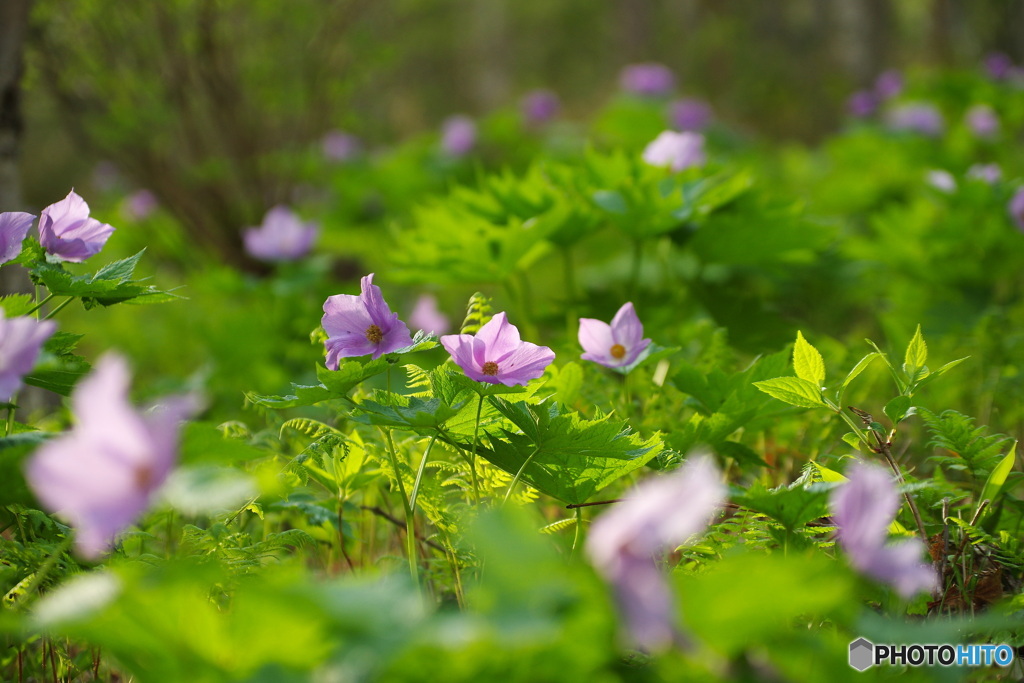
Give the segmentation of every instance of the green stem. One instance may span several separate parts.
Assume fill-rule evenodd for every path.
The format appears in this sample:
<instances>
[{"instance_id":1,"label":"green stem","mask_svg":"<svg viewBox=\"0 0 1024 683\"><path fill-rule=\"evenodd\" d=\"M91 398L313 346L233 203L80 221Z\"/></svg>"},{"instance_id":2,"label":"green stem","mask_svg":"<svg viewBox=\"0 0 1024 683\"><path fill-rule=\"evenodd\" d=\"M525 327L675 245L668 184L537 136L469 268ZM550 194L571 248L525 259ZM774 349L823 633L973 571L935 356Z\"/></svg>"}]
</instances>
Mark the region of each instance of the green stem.
<instances>
[{"instance_id":1,"label":"green stem","mask_svg":"<svg viewBox=\"0 0 1024 683\"><path fill-rule=\"evenodd\" d=\"M479 430L484 397L482 393L479 396L478 407L476 417L473 442L469 462L474 493L475 504L479 505L480 499L479 483L476 471L476 459L478 444Z\"/></svg>"},{"instance_id":2,"label":"green stem","mask_svg":"<svg viewBox=\"0 0 1024 683\"><path fill-rule=\"evenodd\" d=\"M14 606L16 608L22 605L26 599L36 591L48 577L60 558L69 547L73 538L73 533L69 531L62 542L59 544L35 573L30 583L15 601Z\"/></svg>"},{"instance_id":3,"label":"green stem","mask_svg":"<svg viewBox=\"0 0 1024 683\"><path fill-rule=\"evenodd\" d=\"M425 451L418 468L410 500L410 506L415 513L416 503L422 479L431 449L437 437L435 433L431 438Z\"/></svg>"},{"instance_id":4,"label":"green stem","mask_svg":"<svg viewBox=\"0 0 1024 683\"><path fill-rule=\"evenodd\" d=\"M576 527L574 537L572 548L572 553L574 554L581 538L583 521L582 516L582 507L577 507L575 510Z\"/></svg>"},{"instance_id":5,"label":"green stem","mask_svg":"<svg viewBox=\"0 0 1024 683\"><path fill-rule=\"evenodd\" d=\"M509 486L502 503L503 506L508 500L526 467L540 450L540 446L537 446L534 450L523 463L517 472Z\"/></svg>"},{"instance_id":6,"label":"green stem","mask_svg":"<svg viewBox=\"0 0 1024 683\"><path fill-rule=\"evenodd\" d=\"M73 301L75 297L69 297L62 302L47 314L42 320L47 320L53 317L61 310Z\"/></svg>"},{"instance_id":7,"label":"green stem","mask_svg":"<svg viewBox=\"0 0 1024 683\"><path fill-rule=\"evenodd\" d=\"M388 450L404 509L406 521L406 540L410 573L414 582L418 584L418 562L416 545L413 509L410 504L401 475L396 450L390 430L382 430L386 437Z\"/></svg>"},{"instance_id":8,"label":"green stem","mask_svg":"<svg viewBox=\"0 0 1024 683\"><path fill-rule=\"evenodd\" d=\"M44 305L57 295L50 293L45 298L40 301L30 310L25 314L26 316L35 313L41 309Z\"/></svg>"},{"instance_id":9,"label":"green stem","mask_svg":"<svg viewBox=\"0 0 1024 683\"><path fill-rule=\"evenodd\" d=\"M10 436L13 431L15 421L16 401L17 392L11 398L6 422L5 423L5 436Z\"/></svg>"}]
</instances>

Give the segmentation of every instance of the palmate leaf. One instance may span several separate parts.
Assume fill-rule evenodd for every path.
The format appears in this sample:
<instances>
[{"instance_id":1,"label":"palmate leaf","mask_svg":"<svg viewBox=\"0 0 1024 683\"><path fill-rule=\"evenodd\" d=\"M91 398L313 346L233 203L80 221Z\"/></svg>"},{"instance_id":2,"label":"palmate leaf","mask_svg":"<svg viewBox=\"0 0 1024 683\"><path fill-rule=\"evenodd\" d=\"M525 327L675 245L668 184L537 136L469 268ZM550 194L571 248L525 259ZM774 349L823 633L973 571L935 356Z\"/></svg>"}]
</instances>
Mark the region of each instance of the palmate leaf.
<instances>
[{"instance_id":1,"label":"palmate leaf","mask_svg":"<svg viewBox=\"0 0 1024 683\"><path fill-rule=\"evenodd\" d=\"M566 412L556 403L531 404L526 402L511 402L491 397L494 407L523 433L502 430L502 438L490 438L490 448L479 448L477 452L498 467L514 476L521 471L520 478L538 490L570 504L580 504L617 479L641 467L657 455L664 447L658 435L646 440L630 430L625 422L613 422L606 416L591 421L574 412Z\"/></svg>"}]
</instances>

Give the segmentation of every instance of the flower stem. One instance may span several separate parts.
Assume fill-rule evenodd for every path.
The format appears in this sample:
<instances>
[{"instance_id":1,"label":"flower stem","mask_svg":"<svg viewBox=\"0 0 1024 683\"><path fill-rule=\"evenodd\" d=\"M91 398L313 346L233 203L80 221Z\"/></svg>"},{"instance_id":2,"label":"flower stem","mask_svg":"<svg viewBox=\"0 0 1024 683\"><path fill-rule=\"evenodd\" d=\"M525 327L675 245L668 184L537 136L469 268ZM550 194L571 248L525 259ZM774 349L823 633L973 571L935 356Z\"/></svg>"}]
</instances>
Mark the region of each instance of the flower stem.
<instances>
[{"instance_id":1,"label":"flower stem","mask_svg":"<svg viewBox=\"0 0 1024 683\"><path fill-rule=\"evenodd\" d=\"M428 459L431 450L438 435L434 433L429 442L419 465L413 487L410 499L410 506L415 513L416 503L422 478Z\"/></svg>"},{"instance_id":2,"label":"flower stem","mask_svg":"<svg viewBox=\"0 0 1024 683\"><path fill-rule=\"evenodd\" d=\"M418 562L415 533L413 510L406 492L399 467L397 454L390 430L382 430L386 437L388 450L404 509L406 521L406 541L410 573L414 582L418 584Z\"/></svg>"},{"instance_id":3,"label":"flower stem","mask_svg":"<svg viewBox=\"0 0 1024 683\"><path fill-rule=\"evenodd\" d=\"M508 500L526 467L540 450L540 446L537 446L531 454L526 458L514 477L508 488L502 503L503 506Z\"/></svg>"},{"instance_id":4,"label":"flower stem","mask_svg":"<svg viewBox=\"0 0 1024 683\"><path fill-rule=\"evenodd\" d=\"M13 431L15 421L16 401L16 392L11 398L6 422L5 423L5 436L10 436Z\"/></svg>"},{"instance_id":5,"label":"flower stem","mask_svg":"<svg viewBox=\"0 0 1024 683\"><path fill-rule=\"evenodd\" d=\"M480 393L474 431L474 437L469 462L474 493L475 504L479 505L480 501L480 497L479 484L476 469L476 457L478 445L479 430L484 396Z\"/></svg>"},{"instance_id":6,"label":"flower stem","mask_svg":"<svg viewBox=\"0 0 1024 683\"><path fill-rule=\"evenodd\" d=\"M32 309L28 311L25 315L30 315L38 311L48 302L55 297L56 294L50 293L43 299L36 304Z\"/></svg>"},{"instance_id":7,"label":"flower stem","mask_svg":"<svg viewBox=\"0 0 1024 683\"><path fill-rule=\"evenodd\" d=\"M68 297L45 316L44 316L43 320L47 320L53 317L61 310L73 301L75 297Z\"/></svg>"},{"instance_id":8,"label":"flower stem","mask_svg":"<svg viewBox=\"0 0 1024 683\"><path fill-rule=\"evenodd\" d=\"M23 592L19 595L14 604L16 608L22 605L27 598L37 591L50 574L60 558L69 547L73 538L73 531L69 531L63 540L47 558L33 576L32 580Z\"/></svg>"},{"instance_id":9,"label":"flower stem","mask_svg":"<svg viewBox=\"0 0 1024 683\"><path fill-rule=\"evenodd\" d=\"M582 507L577 507L575 510L576 527L574 537L572 548L572 552L574 555L582 535L582 527L583 523L582 514Z\"/></svg>"}]
</instances>

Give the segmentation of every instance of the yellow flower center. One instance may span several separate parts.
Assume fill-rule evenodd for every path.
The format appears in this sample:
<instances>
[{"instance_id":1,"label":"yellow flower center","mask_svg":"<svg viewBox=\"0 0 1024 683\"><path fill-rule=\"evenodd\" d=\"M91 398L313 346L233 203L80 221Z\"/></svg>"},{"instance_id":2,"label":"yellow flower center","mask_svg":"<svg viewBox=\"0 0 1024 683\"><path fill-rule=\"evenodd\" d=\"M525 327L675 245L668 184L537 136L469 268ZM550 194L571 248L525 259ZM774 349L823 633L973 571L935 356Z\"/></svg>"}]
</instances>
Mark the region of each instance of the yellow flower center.
<instances>
[{"instance_id":1,"label":"yellow flower center","mask_svg":"<svg viewBox=\"0 0 1024 683\"><path fill-rule=\"evenodd\" d=\"M615 344L611 347L610 352L611 356L616 359L622 359L626 354L626 350L624 346L620 344Z\"/></svg>"},{"instance_id":2,"label":"yellow flower center","mask_svg":"<svg viewBox=\"0 0 1024 683\"><path fill-rule=\"evenodd\" d=\"M497 363L490 361L483 363L482 370L482 374L489 376L495 376L498 374L499 368Z\"/></svg>"},{"instance_id":3,"label":"yellow flower center","mask_svg":"<svg viewBox=\"0 0 1024 683\"><path fill-rule=\"evenodd\" d=\"M383 332L377 325L371 324L366 330L365 334L367 339L374 344L379 344L383 339Z\"/></svg>"}]
</instances>

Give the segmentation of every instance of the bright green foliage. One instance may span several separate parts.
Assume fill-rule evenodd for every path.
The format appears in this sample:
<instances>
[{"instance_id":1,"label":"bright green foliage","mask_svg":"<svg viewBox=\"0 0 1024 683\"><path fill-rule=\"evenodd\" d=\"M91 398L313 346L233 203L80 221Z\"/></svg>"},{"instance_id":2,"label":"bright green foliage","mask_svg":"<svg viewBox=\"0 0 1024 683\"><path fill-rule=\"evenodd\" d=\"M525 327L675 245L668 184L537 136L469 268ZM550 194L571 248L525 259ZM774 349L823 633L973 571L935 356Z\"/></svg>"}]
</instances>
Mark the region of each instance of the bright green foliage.
<instances>
[{"instance_id":1,"label":"bright green foliage","mask_svg":"<svg viewBox=\"0 0 1024 683\"><path fill-rule=\"evenodd\" d=\"M49 292L55 295L80 298L87 309L98 305L109 306L118 303L164 303L179 298L172 293L159 290L141 280L132 279L135 268L144 251L141 251L134 256L111 263L90 275L71 275L60 263L39 262L29 269L33 282L46 287Z\"/></svg>"}]
</instances>

